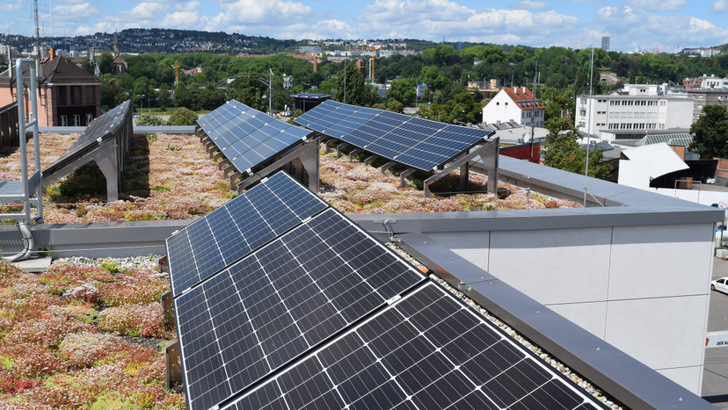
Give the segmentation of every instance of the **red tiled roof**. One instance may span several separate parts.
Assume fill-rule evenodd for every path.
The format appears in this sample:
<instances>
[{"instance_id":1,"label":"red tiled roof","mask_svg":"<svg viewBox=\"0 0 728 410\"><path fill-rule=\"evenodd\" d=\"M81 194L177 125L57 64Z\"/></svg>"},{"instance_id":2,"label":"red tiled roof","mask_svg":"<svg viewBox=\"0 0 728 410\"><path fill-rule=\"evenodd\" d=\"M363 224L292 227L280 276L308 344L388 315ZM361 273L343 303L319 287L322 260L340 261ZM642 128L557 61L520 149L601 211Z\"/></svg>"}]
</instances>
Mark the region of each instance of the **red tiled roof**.
<instances>
[{"instance_id":1,"label":"red tiled roof","mask_svg":"<svg viewBox=\"0 0 728 410\"><path fill-rule=\"evenodd\" d=\"M541 102L536 99L530 89L523 87L511 87L509 88L504 88L505 93L517 104L517 106L523 110L534 109L545 109Z\"/></svg>"}]
</instances>

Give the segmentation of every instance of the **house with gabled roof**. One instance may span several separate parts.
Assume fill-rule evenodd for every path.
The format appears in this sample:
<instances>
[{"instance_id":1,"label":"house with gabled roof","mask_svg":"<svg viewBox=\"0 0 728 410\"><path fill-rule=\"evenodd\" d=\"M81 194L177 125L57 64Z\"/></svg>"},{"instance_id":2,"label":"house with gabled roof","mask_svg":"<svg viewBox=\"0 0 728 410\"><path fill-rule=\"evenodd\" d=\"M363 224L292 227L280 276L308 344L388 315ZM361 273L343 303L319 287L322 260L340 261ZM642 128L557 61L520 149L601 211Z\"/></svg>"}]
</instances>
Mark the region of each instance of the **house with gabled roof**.
<instances>
[{"instance_id":1,"label":"house with gabled roof","mask_svg":"<svg viewBox=\"0 0 728 410\"><path fill-rule=\"evenodd\" d=\"M512 121L523 126L534 126L539 127L543 126L545 114L545 108L541 102L534 96L531 90L526 87L509 87L499 91L483 109L483 123L495 123Z\"/></svg>"},{"instance_id":2,"label":"house with gabled roof","mask_svg":"<svg viewBox=\"0 0 728 410\"><path fill-rule=\"evenodd\" d=\"M40 74L38 80L38 92L39 126L86 126L95 118L101 115L100 90L101 81L93 75L80 68L73 63L51 51L50 57L40 63ZM14 65L0 74L0 107L17 101L17 88L16 83L17 75L21 75L27 79L23 83L28 84L29 70L26 64L22 73L15 73Z\"/></svg>"}]
</instances>

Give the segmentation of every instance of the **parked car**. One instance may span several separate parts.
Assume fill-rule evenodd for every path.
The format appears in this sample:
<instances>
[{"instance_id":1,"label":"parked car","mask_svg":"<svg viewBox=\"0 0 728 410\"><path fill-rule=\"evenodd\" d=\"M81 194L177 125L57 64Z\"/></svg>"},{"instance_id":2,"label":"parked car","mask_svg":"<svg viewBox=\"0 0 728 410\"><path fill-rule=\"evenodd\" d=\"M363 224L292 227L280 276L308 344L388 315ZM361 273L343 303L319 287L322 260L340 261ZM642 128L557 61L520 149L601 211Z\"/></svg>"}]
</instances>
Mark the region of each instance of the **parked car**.
<instances>
[{"instance_id":1,"label":"parked car","mask_svg":"<svg viewBox=\"0 0 728 410\"><path fill-rule=\"evenodd\" d=\"M728 277L721 277L721 278L711 281L711 287L710 285L711 290L715 290L728 294Z\"/></svg>"}]
</instances>

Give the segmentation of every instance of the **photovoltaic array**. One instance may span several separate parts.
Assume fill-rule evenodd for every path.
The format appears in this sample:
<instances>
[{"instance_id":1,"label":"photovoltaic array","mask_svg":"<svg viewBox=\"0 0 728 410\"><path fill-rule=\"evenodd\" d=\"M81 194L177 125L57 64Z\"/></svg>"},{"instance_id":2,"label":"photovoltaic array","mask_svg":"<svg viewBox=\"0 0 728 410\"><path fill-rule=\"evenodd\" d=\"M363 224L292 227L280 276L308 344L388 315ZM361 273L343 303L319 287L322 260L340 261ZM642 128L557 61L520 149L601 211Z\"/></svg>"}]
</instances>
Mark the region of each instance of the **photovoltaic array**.
<instances>
[{"instance_id":1,"label":"photovoltaic array","mask_svg":"<svg viewBox=\"0 0 728 410\"><path fill-rule=\"evenodd\" d=\"M175 312L188 407L192 409L223 408L434 408L494 408L511 405L515 408L542 408L595 408L599 405L578 391L467 306L430 281L406 261L281 171L168 239L167 244Z\"/></svg>"},{"instance_id":2,"label":"photovoltaic array","mask_svg":"<svg viewBox=\"0 0 728 410\"><path fill-rule=\"evenodd\" d=\"M200 118L197 122L218 148L238 171L242 173L254 168L306 138L312 132L307 130L276 119L235 100L231 100L222 106Z\"/></svg>"},{"instance_id":3,"label":"photovoltaic array","mask_svg":"<svg viewBox=\"0 0 728 410\"><path fill-rule=\"evenodd\" d=\"M277 173L265 183L257 185L231 201L167 239L167 248L172 292L175 297L185 290L207 278L293 227L327 207L327 204L284 173Z\"/></svg>"},{"instance_id":4,"label":"photovoltaic array","mask_svg":"<svg viewBox=\"0 0 728 410\"><path fill-rule=\"evenodd\" d=\"M286 370L240 398L229 407L237 409L430 409L522 409L526 410L589 409L601 407L596 400L578 391L564 379L555 375L553 371L489 322L441 288L430 282Z\"/></svg>"},{"instance_id":5,"label":"photovoltaic array","mask_svg":"<svg viewBox=\"0 0 728 410\"><path fill-rule=\"evenodd\" d=\"M124 156L128 152L129 142L128 140L131 135L131 101L127 100L100 116L91 121L84 131L55 162L42 172L47 175L55 173L56 171L73 163L74 160L92 151L108 140L118 138L117 144L120 148L119 155ZM124 132L120 130L125 124L126 121L129 128L128 132Z\"/></svg>"},{"instance_id":6,"label":"photovoltaic array","mask_svg":"<svg viewBox=\"0 0 728 410\"><path fill-rule=\"evenodd\" d=\"M491 131L446 124L382 110L360 107L327 100L296 119L296 123L325 135L332 137L390 160L398 162L412 168L428 172L445 164L476 145L486 141Z\"/></svg>"}]
</instances>

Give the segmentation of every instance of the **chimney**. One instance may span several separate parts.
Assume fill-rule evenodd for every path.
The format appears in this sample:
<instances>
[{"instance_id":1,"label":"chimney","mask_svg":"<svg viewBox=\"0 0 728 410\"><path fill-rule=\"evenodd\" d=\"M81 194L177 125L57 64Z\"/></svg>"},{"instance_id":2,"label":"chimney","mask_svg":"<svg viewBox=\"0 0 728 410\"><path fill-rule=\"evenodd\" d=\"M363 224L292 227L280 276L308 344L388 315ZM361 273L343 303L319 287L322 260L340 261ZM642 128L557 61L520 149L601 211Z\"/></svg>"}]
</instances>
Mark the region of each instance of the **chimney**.
<instances>
[{"instance_id":1,"label":"chimney","mask_svg":"<svg viewBox=\"0 0 728 410\"><path fill-rule=\"evenodd\" d=\"M524 95L526 94L526 90L525 85L522 90Z\"/></svg>"},{"instance_id":2,"label":"chimney","mask_svg":"<svg viewBox=\"0 0 728 410\"><path fill-rule=\"evenodd\" d=\"M56 56L55 52L55 48L54 47L50 47L49 50L49 58L50 60L54 60Z\"/></svg>"},{"instance_id":3,"label":"chimney","mask_svg":"<svg viewBox=\"0 0 728 410\"><path fill-rule=\"evenodd\" d=\"M517 96L518 92L518 88L516 87L514 87L514 92Z\"/></svg>"}]
</instances>

